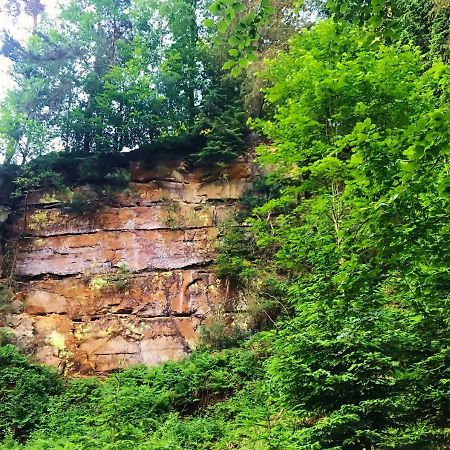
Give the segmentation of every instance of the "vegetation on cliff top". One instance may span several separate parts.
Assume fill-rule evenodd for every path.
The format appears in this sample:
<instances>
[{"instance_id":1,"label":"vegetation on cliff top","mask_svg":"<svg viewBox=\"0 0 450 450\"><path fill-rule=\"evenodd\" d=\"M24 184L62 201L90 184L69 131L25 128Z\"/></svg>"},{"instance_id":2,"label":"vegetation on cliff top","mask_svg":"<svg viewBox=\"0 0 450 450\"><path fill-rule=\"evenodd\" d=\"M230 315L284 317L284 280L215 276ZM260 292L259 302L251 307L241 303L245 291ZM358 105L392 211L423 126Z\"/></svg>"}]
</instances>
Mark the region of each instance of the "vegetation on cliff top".
<instances>
[{"instance_id":1,"label":"vegetation on cliff top","mask_svg":"<svg viewBox=\"0 0 450 450\"><path fill-rule=\"evenodd\" d=\"M444 58L447 44L441 25L450 15L450 4L426 2L425 29L414 25L415 17L401 0L391 2L386 16L385 2L368 1L353 24L346 21L358 2L343 0L330 6L340 13L292 37L288 49L264 64L264 113L250 124L266 141L257 149L258 161L268 169L244 202L249 206L243 216L248 226L225 233L217 266L219 274L234 281L269 321L253 321L253 336L244 340L213 341L217 347L233 345L233 349L211 350L212 342L184 361L155 368L136 367L112 374L107 380L61 380L53 372L30 362L10 346L0 348L0 429L4 448L54 449L166 449L441 450L450 449L450 333L449 292L450 126L450 69ZM398 36L394 23L406 24Z\"/></svg>"},{"instance_id":2,"label":"vegetation on cliff top","mask_svg":"<svg viewBox=\"0 0 450 450\"><path fill-rule=\"evenodd\" d=\"M89 154L119 152L165 142L176 151L181 150L175 145L189 147L189 153L198 153L194 159L207 161L209 157L226 161L234 158L245 149L246 117L242 92L242 80L234 78L221 69L226 51L224 46L212 46L213 32L207 33L200 18L208 15L207 2L180 0L169 0L164 2L83 0L64 2L57 19L50 19L43 8L36 12L36 25L26 44L5 32L0 53L12 61L11 74L15 84L0 104L0 153L6 163L14 162L23 164L40 155L56 149L63 152L84 156ZM13 11L21 3L8 0L4 2Z\"/></svg>"}]
</instances>

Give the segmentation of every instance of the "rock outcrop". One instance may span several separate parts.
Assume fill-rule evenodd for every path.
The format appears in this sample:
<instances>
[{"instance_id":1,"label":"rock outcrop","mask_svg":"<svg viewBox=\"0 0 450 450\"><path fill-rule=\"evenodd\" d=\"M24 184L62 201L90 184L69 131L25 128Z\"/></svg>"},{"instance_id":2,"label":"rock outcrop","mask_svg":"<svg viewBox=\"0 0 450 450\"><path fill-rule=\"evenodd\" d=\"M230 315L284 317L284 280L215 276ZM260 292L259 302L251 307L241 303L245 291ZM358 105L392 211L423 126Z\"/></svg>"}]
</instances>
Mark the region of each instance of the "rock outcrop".
<instances>
[{"instance_id":1,"label":"rock outcrop","mask_svg":"<svg viewBox=\"0 0 450 450\"><path fill-rule=\"evenodd\" d=\"M235 213L238 199L252 178L252 164L238 162L214 174L208 174L201 170L187 171L182 162L169 162L150 170L145 170L139 162L131 166L131 181L128 187L113 195L108 204L89 214L75 214L62 205L70 193L34 192L28 196L26 203L10 215L7 231L7 239L15 244L14 270L19 286L16 302L22 311L9 317L9 323L23 346L33 348L37 360L60 367L63 371L82 373L105 372L135 363L154 364L181 357L192 349L198 337L198 329L220 304L227 311L229 299L210 269L214 258L219 225Z\"/></svg>"}]
</instances>

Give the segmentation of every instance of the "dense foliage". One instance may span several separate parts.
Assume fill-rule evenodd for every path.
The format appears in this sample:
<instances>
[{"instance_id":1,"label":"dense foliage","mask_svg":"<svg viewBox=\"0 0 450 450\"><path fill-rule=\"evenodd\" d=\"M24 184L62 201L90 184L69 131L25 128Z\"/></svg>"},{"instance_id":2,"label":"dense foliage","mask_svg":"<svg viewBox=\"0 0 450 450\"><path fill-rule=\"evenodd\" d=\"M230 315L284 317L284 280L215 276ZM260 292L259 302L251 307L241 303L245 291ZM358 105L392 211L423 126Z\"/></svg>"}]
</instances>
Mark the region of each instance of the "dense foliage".
<instances>
[{"instance_id":1,"label":"dense foliage","mask_svg":"<svg viewBox=\"0 0 450 450\"><path fill-rule=\"evenodd\" d=\"M0 106L1 153L6 161L24 162L58 147L61 151L81 153L121 151L176 137L180 139L202 135L203 140L195 150L202 153L199 158L214 156L218 160L231 160L244 150L245 118L240 81L221 71L226 47L211 47L214 33L207 33L201 24L200 18L208 14L205 3L187 0L169 0L162 2L103 0L85 0L65 2L57 19L51 20L43 13L26 45L4 32L1 53L13 62L11 72L15 85Z\"/></svg>"},{"instance_id":2,"label":"dense foliage","mask_svg":"<svg viewBox=\"0 0 450 450\"><path fill-rule=\"evenodd\" d=\"M450 52L450 6L447 0L297 0L284 4L283 0L262 0L250 3L231 0L214 0L209 9L214 15L215 21L209 18L204 21L206 25L217 28L224 36L227 32L231 34L227 42L232 47L229 51L230 57L223 67L232 69L232 73L238 74L255 59L267 40L266 32L268 27L272 28L273 24L280 12L291 22L298 23L308 27L315 18L332 16L334 20L353 25L370 25L378 36L391 42L396 41L405 43L412 42L432 57L438 55L448 60Z\"/></svg>"},{"instance_id":3,"label":"dense foliage","mask_svg":"<svg viewBox=\"0 0 450 450\"><path fill-rule=\"evenodd\" d=\"M324 448L444 448L448 441L448 322L449 269L445 259L450 249L447 241L449 198L449 67L437 60L429 67L417 50L408 46L384 46L370 32L331 22L323 22L310 33L305 33L294 40L290 51L268 66L267 76L273 84L265 96L274 109L273 119L256 123L272 141L271 147L261 149L261 159L273 168L273 176L284 180L282 195L257 208L250 219L259 249L273 258L272 269L285 280L286 301L296 312L282 320L272 342L274 353L266 368L278 387L279 402L301 412L309 424L298 432L298 446L319 445Z\"/></svg>"},{"instance_id":4,"label":"dense foliage","mask_svg":"<svg viewBox=\"0 0 450 450\"><path fill-rule=\"evenodd\" d=\"M52 372L40 366L31 364L9 345L1 349L2 396L0 434L8 436L2 448L16 448L13 439L21 440L28 438L28 448L38 449L48 448L119 449L152 448L156 449L173 448L187 449L208 448L207 444L221 435L226 425L224 416L208 422L211 412L206 406L225 400L236 391L250 389L261 372L261 346L255 343L247 349L226 350L210 354L198 352L182 363L168 363L159 368L134 367L112 375L104 382L94 379L76 379L66 382L62 393L61 383Z\"/></svg>"},{"instance_id":5,"label":"dense foliage","mask_svg":"<svg viewBox=\"0 0 450 450\"><path fill-rule=\"evenodd\" d=\"M0 370L3 383L0 430L6 438L2 448L29 448L92 449L96 448L316 450L450 450L450 331L449 294L450 124L450 70L445 57L447 42L441 27L450 7L444 0L426 4L434 9L423 34L411 5L400 1L384 2L369 1L350 24L348 18L359 2L347 1L333 2L334 19L321 20L313 27L292 37L289 48L267 63L261 75L265 87L263 115L250 124L263 138L256 155L265 172L242 200L247 209L239 214L246 227L232 226L224 234L216 271L229 282L238 286L253 315L240 340L220 336L220 326L202 334L207 343L187 360L150 369L137 367L113 374L106 380L76 380L48 385L54 374L31 363L8 346L2 349ZM222 135L225 141L235 139L231 129ZM221 144L211 139L211 148L221 152ZM15 406L23 400L31 405L30 410Z\"/></svg>"},{"instance_id":6,"label":"dense foliage","mask_svg":"<svg viewBox=\"0 0 450 450\"><path fill-rule=\"evenodd\" d=\"M62 385L55 372L47 368L30 363L24 355L19 354L13 346L7 345L0 348L0 437L13 436L22 440L35 428L42 423L43 415L48 405L50 398L61 391Z\"/></svg>"},{"instance_id":7,"label":"dense foliage","mask_svg":"<svg viewBox=\"0 0 450 450\"><path fill-rule=\"evenodd\" d=\"M437 59L431 66L416 48L403 45L384 45L372 32L327 20L292 40L290 51L270 63L265 75L271 85L265 93L271 118L253 123L269 138L271 145L259 148L259 161L271 168L268 184L278 188L267 202L255 208L246 223L252 228L228 235L219 262L221 271L246 286L258 282L261 298L272 296L275 284L286 307L270 338L272 354L265 365L277 411L294 410L299 422L281 448L386 449L441 449L449 447L448 409L450 405L448 385L449 314L448 221L449 199L449 67Z\"/></svg>"}]
</instances>

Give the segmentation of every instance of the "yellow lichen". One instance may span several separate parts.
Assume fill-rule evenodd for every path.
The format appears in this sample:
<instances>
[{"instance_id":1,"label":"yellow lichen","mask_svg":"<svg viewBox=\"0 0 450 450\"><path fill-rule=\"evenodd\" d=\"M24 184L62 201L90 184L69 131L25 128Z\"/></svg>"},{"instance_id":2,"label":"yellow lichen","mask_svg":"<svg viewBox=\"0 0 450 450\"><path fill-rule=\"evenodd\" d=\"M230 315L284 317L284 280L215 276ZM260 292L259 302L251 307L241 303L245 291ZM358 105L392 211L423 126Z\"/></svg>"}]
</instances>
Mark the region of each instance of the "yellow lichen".
<instances>
[{"instance_id":1,"label":"yellow lichen","mask_svg":"<svg viewBox=\"0 0 450 450\"><path fill-rule=\"evenodd\" d=\"M84 324L81 326L77 328L79 329L75 329L74 333L74 337L78 340L79 340L83 339L86 335L91 333L92 331L92 326L89 324Z\"/></svg>"},{"instance_id":2,"label":"yellow lichen","mask_svg":"<svg viewBox=\"0 0 450 450\"><path fill-rule=\"evenodd\" d=\"M90 285L91 289L100 290L102 290L108 287L109 283L105 278L99 277L95 277L90 281Z\"/></svg>"},{"instance_id":3,"label":"yellow lichen","mask_svg":"<svg viewBox=\"0 0 450 450\"><path fill-rule=\"evenodd\" d=\"M106 337L110 335L114 332L114 328L115 327L111 326L105 329L101 330L100 331L98 335L100 336L98 337Z\"/></svg>"},{"instance_id":4,"label":"yellow lichen","mask_svg":"<svg viewBox=\"0 0 450 450\"><path fill-rule=\"evenodd\" d=\"M34 230L38 230L43 229L57 222L58 218L59 218L61 213L58 211L37 211L30 217L28 225L29 229Z\"/></svg>"},{"instance_id":5,"label":"yellow lichen","mask_svg":"<svg viewBox=\"0 0 450 450\"><path fill-rule=\"evenodd\" d=\"M41 196L40 203L43 204L48 204L55 203L59 203L60 200L57 198L55 194L46 193L42 198Z\"/></svg>"},{"instance_id":6,"label":"yellow lichen","mask_svg":"<svg viewBox=\"0 0 450 450\"><path fill-rule=\"evenodd\" d=\"M44 246L44 240L39 238L40 239L34 239L33 242L33 246L35 247L39 247L37 248Z\"/></svg>"},{"instance_id":7,"label":"yellow lichen","mask_svg":"<svg viewBox=\"0 0 450 450\"><path fill-rule=\"evenodd\" d=\"M53 331L48 337L47 339L49 343L59 351L65 350L66 349L65 342L65 337L60 333L56 331Z\"/></svg>"}]
</instances>

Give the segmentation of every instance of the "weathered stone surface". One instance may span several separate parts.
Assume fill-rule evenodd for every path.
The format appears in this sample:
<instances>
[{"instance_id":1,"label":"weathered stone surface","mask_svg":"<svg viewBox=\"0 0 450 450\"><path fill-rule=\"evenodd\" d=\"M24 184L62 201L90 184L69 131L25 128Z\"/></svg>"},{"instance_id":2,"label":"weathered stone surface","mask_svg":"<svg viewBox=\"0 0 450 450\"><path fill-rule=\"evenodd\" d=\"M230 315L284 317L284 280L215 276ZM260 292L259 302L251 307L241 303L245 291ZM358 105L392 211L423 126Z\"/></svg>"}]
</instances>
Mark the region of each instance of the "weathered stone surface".
<instances>
[{"instance_id":1,"label":"weathered stone surface","mask_svg":"<svg viewBox=\"0 0 450 450\"><path fill-rule=\"evenodd\" d=\"M23 311L9 317L9 325L25 348L34 349L36 359L59 367L61 371L82 373L105 372L137 363L154 364L183 357L194 347L198 337L198 327L210 317L220 303L226 314L230 291L221 287L210 268L214 258L219 224L234 214L238 208L236 201L249 184L253 174L252 165L242 162L208 173L200 169L189 171L181 161L171 161L150 169L137 162L132 163L130 170L133 181L128 188L111 199L108 206L89 216L77 216L68 212L64 205L68 198L68 193L37 192L29 194L26 208L21 207L11 215L7 227L9 240L17 240L14 272L22 280L17 298Z\"/></svg>"},{"instance_id":2,"label":"weathered stone surface","mask_svg":"<svg viewBox=\"0 0 450 450\"><path fill-rule=\"evenodd\" d=\"M10 325L18 332L17 326L21 324L22 345L32 349L31 342L36 350L35 358L47 364L58 366L61 370L74 371L81 373L104 372L133 364L157 364L168 360L179 359L187 353L196 343L198 336L197 330L202 321L201 317L169 317L141 318L131 315L122 315L106 314L87 322L72 322L69 317L53 314L46 316L34 316L24 313L11 319Z\"/></svg>"},{"instance_id":3,"label":"weathered stone surface","mask_svg":"<svg viewBox=\"0 0 450 450\"><path fill-rule=\"evenodd\" d=\"M131 183L129 191L116 197L116 203L121 206L127 206L136 205L147 206L157 202L172 200L182 200L187 203L202 203L208 201L237 200L249 185L241 180L222 180L209 183L195 183L187 184L176 182L163 180L150 182L143 184Z\"/></svg>"},{"instance_id":4,"label":"weathered stone surface","mask_svg":"<svg viewBox=\"0 0 450 450\"><path fill-rule=\"evenodd\" d=\"M98 320L75 327L75 333L80 343L74 354L73 363L89 371L98 371L102 372L134 363L157 364L169 360L178 359L185 355L195 339L196 329L200 323L200 319L182 318L162 318L140 319L133 317L115 317L105 316Z\"/></svg>"},{"instance_id":5,"label":"weathered stone surface","mask_svg":"<svg viewBox=\"0 0 450 450\"><path fill-rule=\"evenodd\" d=\"M34 290L29 293L26 299L26 311L30 314L36 315L43 314L50 314L54 313L59 314L63 313L63 314L67 311L69 306L66 298L61 295L53 293L48 292L44 290Z\"/></svg>"},{"instance_id":6,"label":"weathered stone surface","mask_svg":"<svg viewBox=\"0 0 450 450\"><path fill-rule=\"evenodd\" d=\"M128 231L100 232L91 234L45 237L24 240L20 243L16 263L16 274L20 276L35 276L48 274L55 275L73 275L83 273L98 273L125 263L132 271L139 271L149 269L165 269L180 268L209 263L213 259L214 243L218 231L214 228L201 228L199 229L177 230Z\"/></svg>"},{"instance_id":7,"label":"weathered stone surface","mask_svg":"<svg viewBox=\"0 0 450 450\"><path fill-rule=\"evenodd\" d=\"M213 310L221 295L219 281L209 272L197 270L176 270L168 272L154 272L132 275L127 279L125 288L118 288L113 285L102 286L101 280L107 280L108 274L88 277L71 277L60 280L43 280L26 283L23 288L21 295L24 305L24 312L30 315L61 314L69 317L73 320L88 320L92 317L98 317L105 314L130 314L145 318L178 315L203 317Z\"/></svg>"},{"instance_id":8,"label":"weathered stone surface","mask_svg":"<svg viewBox=\"0 0 450 450\"><path fill-rule=\"evenodd\" d=\"M235 211L234 206L216 205L207 203L201 204L189 204L174 201L161 204L152 204L146 207L140 207L134 206L103 209L93 216L77 216L57 208L41 209L33 206L27 210L27 217L25 221L22 210L11 224L10 233L15 234L22 233L27 236L36 236L45 237L74 234L88 234L103 231L132 231L136 230L183 229L210 227L216 226L225 220L230 219Z\"/></svg>"},{"instance_id":9,"label":"weathered stone surface","mask_svg":"<svg viewBox=\"0 0 450 450\"><path fill-rule=\"evenodd\" d=\"M146 168L143 162L138 161L132 163L130 169L131 177L133 181L142 182L148 182L154 180L164 180L185 183L199 183L203 182L210 183L215 181L224 180L250 181L254 176L255 169L253 165L245 161L240 161L224 167L211 168L208 172L201 168L188 169L184 162L176 161L167 161L151 168Z\"/></svg>"},{"instance_id":10,"label":"weathered stone surface","mask_svg":"<svg viewBox=\"0 0 450 450\"><path fill-rule=\"evenodd\" d=\"M209 173L202 169L198 169L188 172L183 163L177 162L168 162L148 171L142 167L142 163L133 163L131 169L132 181L126 189L111 199L114 206L146 206L156 203L170 200L181 201L185 203L201 203L215 201L234 200L238 199L250 184L255 172L254 166L246 162L240 162L216 169ZM55 206L68 201L69 197L67 192L56 192L39 190L29 194L27 198L27 206ZM166 169L166 165L173 165L174 169Z\"/></svg>"}]
</instances>

